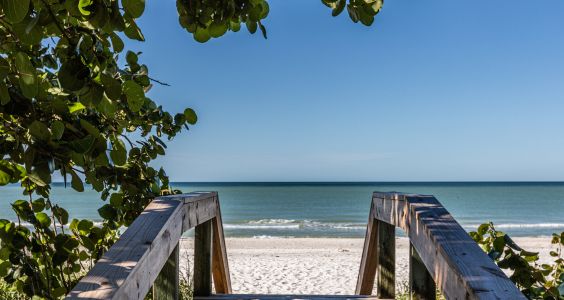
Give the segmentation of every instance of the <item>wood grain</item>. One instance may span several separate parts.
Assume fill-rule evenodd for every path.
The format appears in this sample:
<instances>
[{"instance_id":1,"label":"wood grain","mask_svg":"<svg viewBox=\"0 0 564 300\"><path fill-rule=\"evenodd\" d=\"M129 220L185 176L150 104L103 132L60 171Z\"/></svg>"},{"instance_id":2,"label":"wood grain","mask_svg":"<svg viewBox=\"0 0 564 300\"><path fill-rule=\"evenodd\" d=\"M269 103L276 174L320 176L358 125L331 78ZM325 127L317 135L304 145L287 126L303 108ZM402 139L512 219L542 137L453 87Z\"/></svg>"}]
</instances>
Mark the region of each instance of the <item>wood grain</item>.
<instances>
[{"instance_id":1,"label":"wood grain","mask_svg":"<svg viewBox=\"0 0 564 300\"><path fill-rule=\"evenodd\" d=\"M230 275L228 263L227 252L225 243L219 198L215 197L216 209L216 217L212 219L213 238L212 245L212 272L215 290L219 294L228 294L232 293Z\"/></svg>"},{"instance_id":2,"label":"wood grain","mask_svg":"<svg viewBox=\"0 0 564 300\"><path fill-rule=\"evenodd\" d=\"M431 275L421 260L420 256L419 256L414 247L410 244L409 269L409 289L412 299L413 300L436 300L436 286Z\"/></svg>"},{"instance_id":3,"label":"wood grain","mask_svg":"<svg viewBox=\"0 0 564 300\"><path fill-rule=\"evenodd\" d=\"M152 201L142 213L120 237L116 243L109 249L95 265L67 296L67 299L142 299L147 293L178 243L183 232L214 217L216 213L215 192L197 192L188 194L159 197Z\"/></svg>"},{"instance_id":4,"label":"wood grain","mask_svg":"<svg viewBox=\"0 0 564 300\"><path fill-rule=\"evenodd\" d=\"M371 295L373 290L376 272L378 264L378 224L374 217L374 203L371 203L371 208L370 208L368 221L360 267L355 293L359 295Z\"/></svg>"},{"instance_id":5,"label":"wood grain","mask_svg":"<svg viewBox=\"0 0 564 300\"><path fill-rule=\"evenodd\" d=\"M416 195L396 193L386 193L374 192L373 197L373 203L375 210L375 218L403 229L407 234L410 240L439 289L447 299L526 299L524 296L499 268L480 248L442 205L432 196Z\"/></svg>"},{"instance_id":6,"label":"wood grain","mask_svg":"<svg viewBox=\"0 0 564 300\"><path fill-rule=\"evenodd\" d=\"M157 277L153 285L153 300L179 300L179 244L177 244L170 256Z\"/></svg>"},{"instance_id":7,"label":"wood grain","mask_svg":"<svg viewBox=\"0 0 564 300\"><path fill-rule=\"evenodd\" d=\"M193 296L207 296L211 295L212 287L211 262L212 236L212 219L196 226L195 230L194 249L194 271L193 276L194 280L193 287Z\"/></svg>"},{"instance_id":8,"label":"wood grain","mask_svg":"<svg viewBox=\"0 0 564 300\"><path fill-rule=\"evenodd\" d=\"M378 257L377 276L376 295L380 298L395 298L395 228L393 225L377 220L376 220L378 231L378 239L377 243L378 247Z\"/></svg>"}]
</instances>

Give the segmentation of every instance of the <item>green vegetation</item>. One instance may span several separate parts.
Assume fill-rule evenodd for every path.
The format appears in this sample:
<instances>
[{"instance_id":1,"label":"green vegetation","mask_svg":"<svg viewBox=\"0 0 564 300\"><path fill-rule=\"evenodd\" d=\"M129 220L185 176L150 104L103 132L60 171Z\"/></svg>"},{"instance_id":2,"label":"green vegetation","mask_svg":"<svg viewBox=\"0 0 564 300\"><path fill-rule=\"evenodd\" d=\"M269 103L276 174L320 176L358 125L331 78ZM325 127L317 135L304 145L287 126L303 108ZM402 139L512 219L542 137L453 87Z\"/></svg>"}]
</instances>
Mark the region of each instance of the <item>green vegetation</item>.
<instances>
[{"instance_id":1,"label":"green vegetation","mask_svg":"<svg viewBox=\"0 0 564 300\"><path fill-rule=\"evenodd\" d=\"M0 273L3 299L23 294L33 299L57 299L68 293L81 277L118 238L118 228L130 225L151 200L163 190L169 190L168 178L164 170L151 168L149 163L165 152L166 144L185 128L198 122L196 113L190 108L173 115L145 95L156 81L149 76L149 68L140 61L140 53L124 51L126 43L123 39L144 41L144 36L136 21L145 11L145 0L0 0L0 158L0 185L20 183L23 197L11 203L18 220L0 220ZM178 0L177 5L180 24L200 43L220 36L229 31L238 31L243 22L252 34L259 28L266 38L266 29L262 22L268 16L269 6L265 0ZM90 187L97 191L105 202L97 211L104 221L99 227L89 220L70 220L68 212L50 197L52 175L59 172L66 183L79 193ZM382 0L322 0L332 11L334 16L339 15L346 6L351 20L369 25L382 6Z\"/></svg>"},{"instance_id":2,"label":"green vegetation","mask_svg":"<svg viewBox=\"0 0 564 300\"><path fill-rule=\"evenodd\" d=\"M557 234L553 234L552 243L557 249L549 253L555 260L549 264L539 264L539 253L527 251L518 246L508 235L500 231L496 230L492 222L480 225L476 232L470 232L471 236L482 248L488 255L502 269L511 271L510 278L529 299L564 299L564 260L562 250L564 243L564 232Z\"/></svg>"}]
</instances>

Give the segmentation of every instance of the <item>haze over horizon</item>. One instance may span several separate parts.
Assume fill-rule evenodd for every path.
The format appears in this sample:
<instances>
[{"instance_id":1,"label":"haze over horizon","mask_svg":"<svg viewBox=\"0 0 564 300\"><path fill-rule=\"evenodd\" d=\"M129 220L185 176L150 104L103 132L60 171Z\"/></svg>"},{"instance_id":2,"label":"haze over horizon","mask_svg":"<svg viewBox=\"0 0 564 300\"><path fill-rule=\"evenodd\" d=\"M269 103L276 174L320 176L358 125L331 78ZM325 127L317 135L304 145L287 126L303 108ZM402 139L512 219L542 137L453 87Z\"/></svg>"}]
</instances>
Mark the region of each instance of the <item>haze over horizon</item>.
<instances>
[{"instance_id":1,"label":"haze over horizon","mask_svg":"<svg viewBox=\"0 0 564 300\"><path fill-rule=\"evenodd\" d=\"M175 138L169 145L166 156L156 163L163 165L173 181L227 182L260 181L552 181L564 181L564 117L564 1L550 0L532 6L529 1L488 1L468 3L433 0L419 3L404 1L387 1L371 27L352 23L346 13L334 19L320 1L271 1L270 15L265 22L269 37L266 41L259 34L251 35L244 29L204 44L197 43L178 25L175 1L147 2L146 14L139 21L148 42L133 44L131 50L143 52L139 61L148 64L151 76L172 85L154 87L148 96L172 111L180 111L185 107L193 107L199 115L198 124Z\"/></svg>"}]
</instances>

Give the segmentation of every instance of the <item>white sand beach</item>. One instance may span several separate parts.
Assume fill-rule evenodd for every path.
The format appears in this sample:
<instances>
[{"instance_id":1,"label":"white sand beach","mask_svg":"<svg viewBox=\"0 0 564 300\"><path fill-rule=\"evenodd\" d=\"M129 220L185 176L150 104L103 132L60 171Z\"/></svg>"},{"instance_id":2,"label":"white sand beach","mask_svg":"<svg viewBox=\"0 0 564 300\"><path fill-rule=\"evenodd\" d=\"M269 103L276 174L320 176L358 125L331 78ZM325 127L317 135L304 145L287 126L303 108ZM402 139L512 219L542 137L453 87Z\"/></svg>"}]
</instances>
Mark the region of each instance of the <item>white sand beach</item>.
<instances>
[{"instance_id":1,"label":"white sand beach","mask_svg":"<svg viewBox=\"0 0 564 300\"><path fill-rule=\"evenodd\" d=\"M333 238L227 238L226 241L233 291L235 293L300 294L353 294L356 283L364 239ZM397 238L396 245L396 280L398 290L404 290L408 277L408 238ZM517 244L530 251L539 251L542 262L550 261L549 253L551 246L549 237L514 238ZM192 261L193 248L191 239L184 239L182 243L181 256L183 260L181 267L186 266L186 259Z\"/></svg>"}]
</instances>

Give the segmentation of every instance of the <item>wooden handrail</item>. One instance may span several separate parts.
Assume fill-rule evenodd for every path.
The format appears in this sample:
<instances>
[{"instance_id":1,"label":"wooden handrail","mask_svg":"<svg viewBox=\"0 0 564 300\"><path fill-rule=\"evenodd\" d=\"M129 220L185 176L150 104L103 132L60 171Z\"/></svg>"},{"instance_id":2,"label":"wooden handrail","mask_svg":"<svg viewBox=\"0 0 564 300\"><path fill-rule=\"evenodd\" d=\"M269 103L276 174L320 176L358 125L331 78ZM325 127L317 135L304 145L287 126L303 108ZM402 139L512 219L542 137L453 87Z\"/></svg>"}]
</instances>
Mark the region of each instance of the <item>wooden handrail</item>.
<instances>
[{"instance_id":1,"label":"wooden handrail","mask_svg":"<svg viewBox=\"0 0 564 300\"><path fill-rule=\"evenodd\" d=\"M204 289L197 292L203 295L211 293L211 279L213 274L216 292L226 294L231 293L231 287L218 196L216 192L193 192L195 193L159 197L152 201L141 214L67 296L67 299L143 299L152 286L155 299L178 299L178 256L179 240L184 232L196 226L196 231L201 232L204 227L208 226L209 238L203 238L201 242L196 241L195 249L209 249L197 255L195 263L201 274L209 274L198 279Z\"/></svg>"},{"instance_id":2,"label":"wooden handrail","mask_svg":"<svg viewBox=\"0 0 564 300\"><path fill-rule=\"evenodd\" d=\"M515 285L481 249L434 196L414 195L391 192L387 193L375 192L373 195L366 236L356 290L356 294L371 295L374 285L374 277L377 277L376 295L381 298L386 297L394 298L395 280L395 226L405 231L410 240L410 287L412 295L418 299L434 299L437 287L447 299L526 299Z\"/></svg>"}]
</instances>

